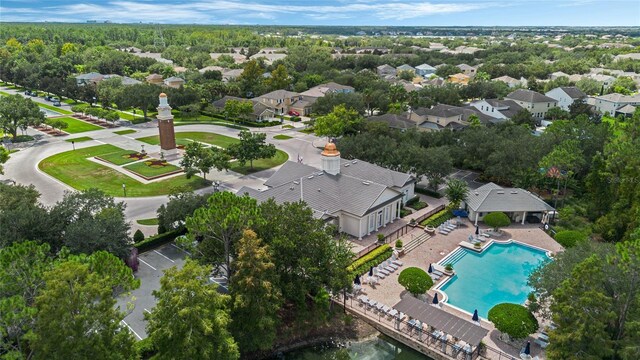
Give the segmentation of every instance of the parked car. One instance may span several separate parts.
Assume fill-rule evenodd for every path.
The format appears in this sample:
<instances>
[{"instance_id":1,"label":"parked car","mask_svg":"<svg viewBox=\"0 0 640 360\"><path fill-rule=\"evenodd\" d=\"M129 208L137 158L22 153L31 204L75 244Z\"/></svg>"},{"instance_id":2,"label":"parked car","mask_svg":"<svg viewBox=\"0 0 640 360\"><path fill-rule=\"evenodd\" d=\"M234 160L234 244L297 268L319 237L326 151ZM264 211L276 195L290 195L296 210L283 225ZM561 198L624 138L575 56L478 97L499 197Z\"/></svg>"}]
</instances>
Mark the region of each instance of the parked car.
<instances>
[{"instance_id":1,"label":"parked car","mask_svg":"<svg viewBox=\"0 0 640 360\"><path fill-rule=\"evenodd\" d=\"M61 104L60 100L56 99L54 99L53 102L53 106L60 107L61 105Z\"/></svg>"},{"instance_id":2,"label":"parked car","mask_svg":"<svg viewBox=\"0 0 640 360\"><path fill-rule=\"evenodd\" d=\"M43 98L48 101L52 101L52 97L49 95L47 95Z\"/></svg>"},{"instance_id":3,"label":"parked car","mask_svg":"<svg viewBox=\"0 0 640 360\"><path fill-rule=\"evenodd\" d=\"M295 116L300 116L300 115L297 111L291 110L288 113L288 115Z\"/></svg>"}]
</instances>

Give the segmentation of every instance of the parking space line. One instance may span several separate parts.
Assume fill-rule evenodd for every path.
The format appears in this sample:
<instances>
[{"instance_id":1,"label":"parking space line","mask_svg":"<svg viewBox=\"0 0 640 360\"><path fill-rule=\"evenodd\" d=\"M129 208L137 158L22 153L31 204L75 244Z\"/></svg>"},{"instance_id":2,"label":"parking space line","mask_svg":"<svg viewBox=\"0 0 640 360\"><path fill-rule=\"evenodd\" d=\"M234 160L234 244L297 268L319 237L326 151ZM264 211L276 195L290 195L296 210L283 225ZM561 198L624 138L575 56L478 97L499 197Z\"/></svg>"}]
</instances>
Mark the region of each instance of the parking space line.
<instances>
[{"instance_id":1,"label":"parking space line","mask_svg":"<svg viewBox=\"0 0 640 360\"><path fill-rule=\"evenodd\" d=\"M138 333L133 330L124 320L121 320L121 324L122 322L139 340L143 340Z\"/></svg>"},{"instance_id":2,"label":"parking space line","mask_svg":"<svg viewBox=\"0 0 640 360\"><path fill-rule=\"evenodd\" d=\"M153 252L154 252L168 260L172 262L173 263L175 263L175 261L173 260L161 253L156 250L153 250Z\"/></svg>"},{"instance_id":3,"label":"parking space line","mask_svg":"<svg viewBox=\"0 0 640 360\"><path fill-rule=\"evenodd\" d=\"M154 270L158 271L157 270L157 269L145 261L140 258L138 258L139 260L140 261Z\"/></svg>"},{"instance_id":4,"label":"parking space line","mask_svg":"<svg viewBox=\"0 0 640 360\"><path fill-rule=\"evenodd\" d=\"M143 310L148 313L151 314L151 312L145 308Z\"/></svg>"},{"instance_id":5,"label":"parking space line","mask_svg":"<svg viewBox=\"0 0 640 360\"><path fill-rule=\"evenodd\" d=\"M191 253L183 249L172 243L171 244L172 246L181 251L189 255L191 255Z\"/></svg>"}]
</instances>

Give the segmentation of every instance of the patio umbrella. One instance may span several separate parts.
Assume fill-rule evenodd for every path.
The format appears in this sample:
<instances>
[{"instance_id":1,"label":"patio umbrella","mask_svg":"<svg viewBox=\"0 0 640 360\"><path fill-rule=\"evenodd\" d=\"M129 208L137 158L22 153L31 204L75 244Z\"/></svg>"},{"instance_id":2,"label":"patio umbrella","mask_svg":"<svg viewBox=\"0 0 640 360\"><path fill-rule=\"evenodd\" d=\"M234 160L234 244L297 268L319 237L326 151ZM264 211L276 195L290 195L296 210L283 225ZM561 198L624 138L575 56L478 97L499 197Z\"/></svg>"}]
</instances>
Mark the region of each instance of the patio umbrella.
<instances>
[{"instance_id":1,"label":"patio umbrella","mask_svg":"<svg viewBox=\"0 0 640 360\"><path fill-rule=\"evenodd\" d=\"M428 269L428 273L432 273L433 272L432 265L430 264Z\"/></svg>"},{"instance_id":2,"label":"patio umbrella","mask_svg":"<svg viewBox=\"0 0 640 360\"><path fill-rule=\"evenodd\" d=\"M373 276L373 266L371 266L369 272L369 276Z\"/></svg>"},{"instance_id":3,"label":"patio umbrella","mask_svg":"<svg viewBox=\"0 0 640 360\"><path fill-rule=\"evenodd\" d=\"M526 346L524 350L524 354L529 355L530 355L530 341L527 341L527 342Z\"/></svg>"},{"instance_id":4,"label":"patio umbrella","mask_svg":"<svg viewBox=\"0 0 640 360\"><path fill-rule=\"evenodd\" d=\"M433 300L432 301L433 304L437 305L439 303L438 298L438 294L437 292L434 296Z\"/></svg>"},{"instance_id":5,"label":"patio umbrella","mask_svg":"<svg viewBox=\"0 0 640 360\"><path fill-rule=\"evenodd\" d=\"M472 319L472 321L476 321L475 322L479 321L478 310L476 309L473 314Z\"/></svg>"},{"instance_id":6,"label":"patio umbrella","mask_svg":"<svg viewBox=\"0 0 640 360\"><path fill-rule=\"evenodd\" d=\"M475 235L479 235L479 226L477 225L476 224Z\"/></svg>"},{"instance_id":7,"label":"patio umbrella","mask_svg":"<svg viewBox=\"0 0 640 360\"><path fill-rule=\"evenodd\" d=\"M359 285L361 285L360 276L358 275L357 274L354 280L354 284Z\"/></svg>"}]
</instances>

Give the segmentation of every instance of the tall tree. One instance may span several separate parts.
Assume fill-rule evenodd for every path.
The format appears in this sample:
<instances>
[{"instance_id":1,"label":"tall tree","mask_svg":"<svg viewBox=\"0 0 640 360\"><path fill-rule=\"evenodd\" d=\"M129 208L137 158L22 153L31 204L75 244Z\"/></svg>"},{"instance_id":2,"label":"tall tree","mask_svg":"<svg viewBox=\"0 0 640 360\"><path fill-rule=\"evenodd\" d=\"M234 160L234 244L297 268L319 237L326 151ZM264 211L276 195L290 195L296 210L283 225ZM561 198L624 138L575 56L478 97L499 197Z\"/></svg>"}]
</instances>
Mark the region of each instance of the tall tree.
<instances>
[{"instance_id":1,"label":"tall tree","mask_svg":"<svg viewBox=\"0 0 640 360\"><path fill-rule=\"evenodd\" d=\"M2 145L0 145L0 174L4 174L4 170L3 165L5 163L9 160L10 156L10 152L7 148Z\"/></svg>"},{"instance_id":2,"label":"tall tree","mask_svg":"<svg viewBox=\"0 0 640 360\"><path fill-rule=\"evenodd\" d=\"M529 111L525 109L522 109L516 113L511 119L511 120L514 124L527 126L527 128L534 129L536 124L536 120L535 119Z\"/></svg>"},{"instance_id":3,"label":"tall tree","mask_svg":"<svg viewBox=\"0 0 640 360\"><path fill-rule=\"evenodd\" d=\"M228 147L228 152L237 159L238 163L242 166L249 160L251 169L253 169L253 161L259 159L270 158L276 155L276 150L275 145L266 143L266 133L253 133L246 130L242 130L239 135L241 142L233 144Z\"/></svg>"},{"instance_id":4,"label":"tall tree","mask_svg":"<svg viewBox=\"0 0 640 360\"><path fill-rule=\"evenodd\" d=\"M48 211L38 200L40 195L34 186L15 185L15 186L0 184L0 248L8 246L16 242L24 240L37 239L43 242L56 242L58 238L57 234L53 229L53 224L51 224Z\"/></svg>"},{"instance_id":5,"label":"tall tree","mask_svg":"<svg viewBox=\"0 0 640 360\"><path fill-rule=\"evenodd\" d=\"M206 206L196 210L191 217L187 217L186 224L191 239L198 241L196 256L206 263L223 264L228 271L229 279L233 274L233 265L230 260L235 257L237 241L241 238L244 230L263 223L256 200L246 196L238 196L229 192L217 192L208 198Z\"/></svg>"},{"instance_id":6,"label":"tall tree","mask_svg":"<svg viewBox=\"0 0 640 360\"><path fill-rule=\"evenodd\" d=\"M249 60L245 65L242 73L238 79L240 83L241 90L245 96L252 97L262 94L263 88L263 77L264 69L257 60Z\"/></svg>"},{"instance_id":7,"label":"tall tree","mask_svg":"<svg viewBox=\"0 0 640 360\"><path fill-rule=\"evenodd\" d=\"M165 271L165 275L160 280L161 288L152 292L158 301L155 308L146 316L149 321L147 327L150 338L156 348L160 359L211 359L230 360L239 358L238 346L228 330L230 319L228 307L229 296L220 294L217 290L215 285L209 283L208 279L211 271L210 267L198 265L194 260L187 260L183 268L179 270L174 267Z\"/></svg>"},{"instance_id":8,"label":"tall tree","mask_svg":"<svg viewBox=\"0 0 640 360\"><path fill-rule=\"evenodd\" d=\"M160 206L157 211L157 216L159 224L159 233L184 227L187 217L192 216L195 210L206 205L206 201L209 195L205 194L200 195L190 191L181 191L170 194L168 203ZM160 231L161 228L165 231Z\"/></svg>"},{"instance_id":9,"label":"tall tree","mask_svg":"<svg viewBox=\"0 0 640 360\"><path fill-rule=\"evenodd\" d=\"M466 201L468 196L469 190L467 183L462 180L458 179L452 179L447 182L447 186L445 190L445 195L451 204L453 208L457 209L462 201Z\"/></svg>"},{"instance_id":10,"label":"tall tree","mask_svg":"<svg viewBox=\"0 0 640 360\"><path fill-rule=\"evenodd\" d=\"M0 96L0 126L5 133L9 133L15 138L19 129L24 131L29 126L37 126L44 122L45 116L37 104L30 99L25 98L17 93L16 95Z\"/></svg>"},{"instance_id":11,"label":"tall tree","mask_svg":"<svg viewBox=\"0 0 640 360\"><path fill-rule=\"evenodd\" d=\"M361 117L355 109L348 109L343 105L338 105L333 108L332 112L324 116L318 117L315 122L314 129L317 136L326 136L332 138L340 137L346 133L353 133L363 121Z\"/></svg>"},{"instance_id":12,"label":"tall tree","mask_svg":"<svg viewBox=\"0 0 640 360\"><path fill-rule=\"evenodd\" d=\"M283 64L279 64L271 73L271 75L265 82L270 91L282 89L288 89L291 83L291 79L288 73L286 68Z\"/></svg>"},{"instance_id":13,"label":"tall tree","mask_svg":"<svg viewBox=\"0 0 640 360\"><path fill-rule=\"evenodd\" d=\"M232 306L231 315L234 321L231 325L231 331L243 352L249 352L261 350L267 350L271 348L276 337L278 318L278 313L281 303L281 294L275 283L276 276L274 263L268 246L264 245L252 230L245 230L237 245L238 253L237 257L234 261L236 272L231 282L230 291L232 299Z\"/></svg>"},{"instance_id":14,"label":"tall tree","mask_svg":"<svg viewBox=\"0 0 640 360\"><path fill-rule=\"evenodd\" d=\"M220 149L213 147L205 147L201 142L192 142L186 145L184 157L182 159L180 165L185 168L186 177L190 178L198 171L200 172L205 180L208 172L213 168L219 171L228 170L230 166L230 156Z\"/></svg>"}]
</instances>

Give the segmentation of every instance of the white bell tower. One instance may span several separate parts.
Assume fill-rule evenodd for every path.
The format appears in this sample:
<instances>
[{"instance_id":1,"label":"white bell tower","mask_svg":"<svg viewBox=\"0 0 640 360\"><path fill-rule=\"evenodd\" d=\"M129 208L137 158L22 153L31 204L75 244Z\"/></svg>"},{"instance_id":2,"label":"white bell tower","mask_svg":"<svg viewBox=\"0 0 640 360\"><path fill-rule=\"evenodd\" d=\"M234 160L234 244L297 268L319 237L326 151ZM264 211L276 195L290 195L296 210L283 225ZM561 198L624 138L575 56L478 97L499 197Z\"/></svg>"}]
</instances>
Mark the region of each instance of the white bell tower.
<instances>
[{"instance_id":1,"label":"white bell tower","mask_svg":"<svg viewBox=\"0 0 640 360\"><path fill-rule=\"evenodd\" d=\"M340 157L340 153L337 149L335 144L330 142L325 145L324 149L321 154L322 156L322 170L327 173L332 175L336 175L340 173L340 163L341 159Z\"/></svg>"}]
</instances>

